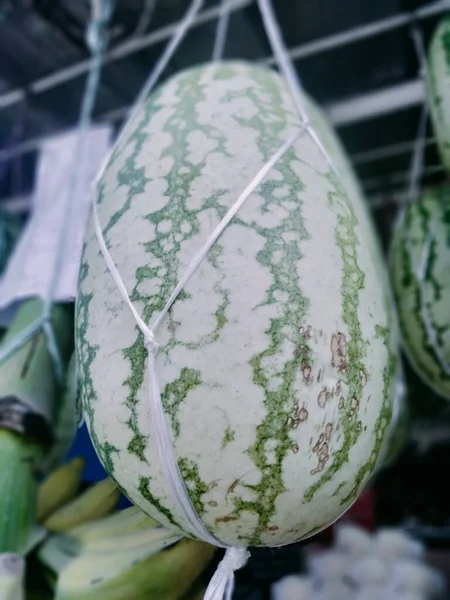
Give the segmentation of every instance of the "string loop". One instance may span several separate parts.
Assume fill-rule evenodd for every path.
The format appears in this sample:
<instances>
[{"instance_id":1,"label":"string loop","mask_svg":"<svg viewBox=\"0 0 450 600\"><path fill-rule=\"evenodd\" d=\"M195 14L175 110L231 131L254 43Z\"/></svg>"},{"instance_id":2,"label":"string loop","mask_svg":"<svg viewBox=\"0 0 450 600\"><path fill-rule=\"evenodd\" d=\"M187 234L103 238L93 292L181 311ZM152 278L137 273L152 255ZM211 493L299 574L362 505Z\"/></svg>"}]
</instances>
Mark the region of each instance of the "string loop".
<instances>
[{"instance_id":1,"label":"string loop","mask_svg":"<svg viewBox=\"0 0 450 600\"><path fill-rule=\"evenodd\" d=\"M224 598L224 600L231 600L234 588L235 577L234 573L245 565L250 555L249 551L245 548L241 547L231 547L226 550L224 557L218 566L216 571L211 580L203 600L214 600L220 598Z\"/></svg>"},{"instance_id":2,"label":"string loop","mask_svg":"<svg viewBox=\"0 0 450 600\"><path fill-rule=\"evenodd\" d=\"M152 330L148 329L144 332L144 344L149 353L153 354L153 356L156 356L158 352L159 348L159 343L158 343Z\"/></svg>"}]
</instances>

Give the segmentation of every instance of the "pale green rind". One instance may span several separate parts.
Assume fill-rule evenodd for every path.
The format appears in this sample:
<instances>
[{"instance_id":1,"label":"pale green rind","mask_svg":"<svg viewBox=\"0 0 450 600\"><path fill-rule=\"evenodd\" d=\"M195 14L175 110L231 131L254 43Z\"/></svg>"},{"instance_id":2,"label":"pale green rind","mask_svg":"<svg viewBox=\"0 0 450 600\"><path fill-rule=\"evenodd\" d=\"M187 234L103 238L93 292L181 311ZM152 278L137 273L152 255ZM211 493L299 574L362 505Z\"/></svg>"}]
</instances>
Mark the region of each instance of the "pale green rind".
<instances>
[{"instance_id":1,"label":"pale green rind","mask_svg":"<svg viewBox=\"0 0 450 600\"><path fill-rule=\"evenodd\" d=\"M427 71L427 96L433 128L442 162L447 172L450 172L450 16L446 16L440 22L433 35L428 52Z\"/></svg>"},{"instance_id":2,"label":"pale green rind","mask_svg":"<svg viewBox=\"0 0 450 600\"><path fill-rule=\"evenodd\" d=\"M350 166L319 111L309 102L313 123L344 176L345 190L308 134L301 137L244 205L200 267L158 331L157 375L179 465L196 509L208 529L226 544L281 545L306 537L335 520L353 502L374 469L389 428L396 373L396 327L389 292L372 226ZM195 252L253 177L300 122L286 86L277 74L261 67L235 62L190 69L174 77L154 94L127 130L102 179L98 204L105 240L134 304L148 323L161 310ZM101 461L133 502L166 525L190 533L187 523L182 523L166 486L151 433L146 374L146 352L130 311L123 303L101 255L91 222L88 228L81 271L76 323L80 383L87 424Z\"/></svg>"},{"instance_id":3,"label":"pale green rind","mask_svg":"<svg viewBox=\"0 0 450 600\"><path fill-rule=\"evenodd\" d=\"M410 432L411 416L409 405L408 389L401 361L399 361L398 366L396 385L390 431L387 442L382 452L380 453L374 475L376 475L381 469L392 467L406 443Z\"/></svg>"},{"instance_id":4,"label":"pale green rind","mask_svg":"<svg viewBox=\"0 0 450 600\"><path fill-rule=\"evenodd\" d=\"M445 186L427 191L420 199L406 208L393 239L390 260L392 281L397 300L404 350L413 366L427 384L443 397L450 398L450 185Z\"/></svg>"}]
</instances>

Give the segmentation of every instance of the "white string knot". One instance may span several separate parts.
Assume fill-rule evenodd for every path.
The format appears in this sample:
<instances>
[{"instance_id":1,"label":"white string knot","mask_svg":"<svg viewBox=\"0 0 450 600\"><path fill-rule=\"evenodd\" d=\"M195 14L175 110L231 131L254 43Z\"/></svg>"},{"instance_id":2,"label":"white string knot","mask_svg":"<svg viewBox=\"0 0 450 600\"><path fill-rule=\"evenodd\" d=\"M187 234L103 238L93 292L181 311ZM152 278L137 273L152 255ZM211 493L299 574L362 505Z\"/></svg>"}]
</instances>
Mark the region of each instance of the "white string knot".
<instances>
[{"instance_id":1,"label":"white string knot","mask_svg":"<svg viewBox=\"0 0 450 600\"><path fill-rule=\"evenodd\" d=\"M149 329L148 330L144 332L144 344L148 351L152 353L155 357L158 352L159 348L159 345L157 341L153 332Z\"/></svg>"},{"instance_id":2,"label":"white string knot","mask_svg":"<svg viewBox=\"0 0 450 600\"><path fill-rule=\"evenodd\" d=\"M203 600L220 600L224 597L224 600L231 600L234 588L234 573L245 565L250 555L249 551L244 547L228 547L225 554L209 584Z\"/></svg>"},{"instance_id":3,"label":"white string knot","mask_svg":"<svg viewBox=\"0 0 450 600\"><path fill-rule=\"evenodd\" d=\"M250 554L246 547L228 547L222 560L219 564L217 570L223 574L232 575L235 571L240 569L246 564Z\"/></svg>"}]
</instances>

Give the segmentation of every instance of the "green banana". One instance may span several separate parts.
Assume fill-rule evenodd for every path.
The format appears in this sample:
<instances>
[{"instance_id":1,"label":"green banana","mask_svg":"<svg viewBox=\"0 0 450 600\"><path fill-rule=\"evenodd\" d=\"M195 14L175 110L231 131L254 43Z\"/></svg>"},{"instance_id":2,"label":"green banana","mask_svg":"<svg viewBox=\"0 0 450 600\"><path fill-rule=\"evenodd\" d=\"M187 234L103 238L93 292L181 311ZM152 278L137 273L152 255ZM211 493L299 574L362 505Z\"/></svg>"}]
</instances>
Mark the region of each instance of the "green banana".
<instances>
[{"instance_id":1,"label":"green banana","mask_svg":"<svg viewBox=\"0 0 450 600\"><path fill-rule=\"evenodd\" d=\"M137 507L133 506L128 508L118 511L104 518L79 525L71 529L67 532L71 537L77 540L84 545L92 541L107 539L122 534L130 533L145 528L150 528L157 525L157 522L147 515Z\"/></svg>"},{"instance_id":2,"label":"green banana","mask_svg":"<svg viewBox=\"0 0 450 600\"><path fill-rule=\"evenodd\" d=\"M113 511L116 507L120 499L120 492L114 482L111 479L107 478L95 484L89 488L71 502L63 506L58 510L50 515L48 519L44 521L44 526L49 530L53 532L64 532L82 523L95 520L105 516Z\"/></svg>"},{"instance_id":3,"label":"green banana","mask_svg":"<svg viewBox=\"0 0 450 600\"><path fill-rule=\"evenodd\" d=\"M161 526L157 526L136 531L121 535L92 540L85 545L69 534L60 534L51 536L43 545L39 552L39 558L48 567L59 574L65 567L78 560L91 560L93 568L97 569L101 563L106 569L110 565L112 569L112 573L116 575L119 563L121 569L126 569L136 562L143 560L157 553L179 541L180 536Z\"/></svg>"},{"instance_id":4,"label":"green banana","mask_svg":"<svg viewBox=\"0 0 450 600\"><path fill-rule=\"evenodd\" d=\"M183 596L181 600L203 600L206 590L206 589L203 585L198 582L193 586L193 587L189 589L187 593Z\"/></svg>"},{"instance_id":5,"label":"green banana","mask_svg":"<svg viewBox=\"0 0 450 600\"><path fill-rule=\"evenodd\" d=\"M183 600L197 600L192 585L211 559L216 549L210 545L190 540L180 540L180 536L158 524L136 507L131 507L104 518L77 526L64 532L51 535L38 550L37 556L48 575L55 574L55 600L148 600L181 600L184 594L189 593Z\"/></svg>"},{"instance_id":6,"label":"green banana","mask_svg":"<svg viewBox=\"0 0 450 600\"><path fill-rule=\"evenodd\" d=\"M125 557L129 555L140 556L142 551L143 555L147 557L153 552L155 553L177 542L180 538L179 534L174 533L160 525L152 527L144 527L139 530L124 533L96 540L92 540L83 546L83 550L91 554L106 556L121 556Z\"/></svg>"},{"instance_id":7,"label":"green banana","mask_svg":"<svg viewBox=\"0 0 450 600\"><path fill-rule=\"evenodd\" d=\"M81 457L76 457L69 462L60 466L56 469L40 484L38 492L37 511L37 520L41 522L46 519L54 512L72 500L77 493L80 487L82 475L85 465L85 459Z\"/></svg>"},{"instance_id":8,"label":"green banana","mask_svg":"<svg viewBox=\"0 0 450 600\"><path fill-rule=\"evenodd\" d=\"M98 555L87 552L64 567L60 573L56 588L56 600L149 600L179 600L191 586L213 557L216 548L204 543L191 540L183 540L168 550L159 552L147 558L143 558L143 554L135 555L127 552Z\"/></svg>"}]
</instances>

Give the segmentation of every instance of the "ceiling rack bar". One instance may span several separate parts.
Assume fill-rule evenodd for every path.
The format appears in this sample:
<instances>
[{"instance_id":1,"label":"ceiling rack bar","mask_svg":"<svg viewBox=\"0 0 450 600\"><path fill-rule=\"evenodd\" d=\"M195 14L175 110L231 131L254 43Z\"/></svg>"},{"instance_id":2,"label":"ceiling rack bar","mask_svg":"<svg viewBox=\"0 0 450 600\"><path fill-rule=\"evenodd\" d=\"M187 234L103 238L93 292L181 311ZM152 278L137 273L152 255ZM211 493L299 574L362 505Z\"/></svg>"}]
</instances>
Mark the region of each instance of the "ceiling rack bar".
<instances>
[{"instance_id":1,"label":"ceiling rack bar","mask_svg":"<svg viewBox=\"0 0 450 600\"><path fill-rule=\"evenodd\" d=\"M392 144L369 150L356 153L350 156L352 161L355 166L358 166L384 159L410 152L414 148L415 140L410 140L408 141ZM436 140L430 137L425 140L425 148L435 144Z\"/></svg>"},{"instance_id":2,"label":"ceiling rack bar","mask_svg":"<svg viewBox=\"0 0 450 600\"><path fill-rule=\"evenodd\" d=\"M425 100L425 87L424 83L420 78L403 83L391 86L372 92L359 95L333 103L325 107L325 111L334 125L338 127L348 126L355 123L389 114L415 106L423 104Z\"/></svg>"},{"instance_id":3,"label":"ceiling rack bar","mask_svg":"<svg viewBox=\"0 0 450 600\"><path fill-rule=\"evenodd\" d=\"M290 49L289 54L295 60L334 49L338 47L356 42L406 25L413 20L421 20L441 13L450 10L450 0L439 0L410 13L402 13L362 26L316 40ZM126 41L109 52L104 59L105 64L124 58L162 41L170 37L178 23L174 23L151 33ZM42 93L67 82L88 72L91 60L85 60L37 80L29 85L29 91L34 94ZM10 106L22 100L25 94L24 90L15 89L0 96L0 109ZM218 18L220 6L202 11L192 25L197 26ZM231 0L230 11L238 11L252 4L253 0ZM257 62L270 65L274 64L274 57L267 57Z\"/></svg>"},{"instance_id":4,"label":"ceiling rack bar","mask_svg":"<svg viewBox=\"0 0 450 600\"><path fill-rule=\"evenodd\" d=\"M450 2L447 0L436 1L411 13L402 13L364 25L360 26L307 43L299 45L290 49L289 53L292 59L298 60L324 52L328 51L394 30L403 26L409 25L413 21L422 20L437 15L450 9ZM268 65L275 65L275 60L273 56L263 59L262 63Z\"/></svg>"},{"instance_id":5,"label":"ceiling rack bar","mask_svg":"<svg viewBox=\"0 0 450 600\"><path fill-rule=\"evenodd\" d=\"M368 193L393 185L399 185L407 182L410 175L410 170L398 171L390 173L385 176L362 179L361 184L365 191ZM444 166L439 164L440 165L434 165L426 166L423 170L423 177L429 176L444 172Z\"/></svg>"},{"instance_id":6,"label":"ceiling rack bar","mask_svg":"<svg viewBox=\"0 0 450 600\"><path fill-rule=\"evenodd\" d=\"M125 58L165 40L171 37L174 31L179 25L178 21L148 34L127 40L108 52L104 58L103 65ZM28 91L33 94L39 94L87 73L90 67L91 59L87 59L55 72L45 77L39 79L30 84ZM0 109L5 108L22 100L25 94L25 90L17 89L0 96ZM192 27L201 25L217 18L220 11L220 6L203 10L193 22ZM240 10L252 4L254 0L231 0L230 8L232 12Z\"/></svg>"}]
</instances>

